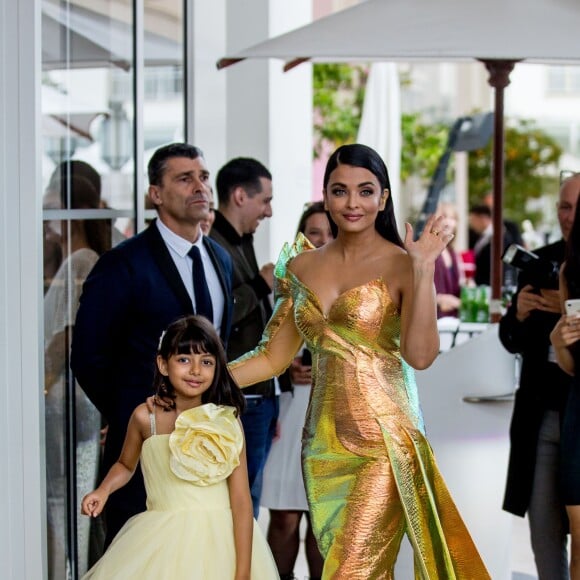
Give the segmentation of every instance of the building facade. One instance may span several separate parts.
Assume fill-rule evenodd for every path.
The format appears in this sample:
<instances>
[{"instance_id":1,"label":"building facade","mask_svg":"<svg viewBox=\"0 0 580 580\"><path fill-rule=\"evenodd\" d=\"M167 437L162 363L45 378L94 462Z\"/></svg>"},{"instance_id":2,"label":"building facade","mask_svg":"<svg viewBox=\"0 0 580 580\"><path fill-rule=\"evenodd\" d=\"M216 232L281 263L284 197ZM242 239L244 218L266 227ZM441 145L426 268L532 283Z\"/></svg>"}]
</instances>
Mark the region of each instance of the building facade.
<instances>
[{"instance_id":1,"label":"building facade","mask_svg":"<svg viewBox=\"0 0 580 580\"><path fill-rule=\"evenodd\" d=\"M146 164L154 149L168 142L186 140L202 148L213 177L226 160L239 155L255 157L267 165L274 176L274 217L258 234L259 261L274 260L284 241L292 238L304 202L311 198L311 82L309 66L285 75L280 63L264 62L243 63L231 71L217 71L215 64L221 56L312 20L312 0L299 0L288 5L270 0L253 0L249 2L177 0L162 3L151 0L0 0L0 199L3 210L0 270L0 302L2 382L1 447L6 464L0 482L0 574L4 579L79 578L89 564L87 534L92 533L85 518L79 515L79 498L92 486L98 467L100 418L91 412L68 369L67 354L78 296L85 274L80 254L96 258L99 252L93 244L77 244L79 233L103 225L109 246L143 229L154 215L146 204ZM70 167L85 171L79 178ZM83 164L61 164L72 159Z\"/></svg>"}]
</instances>

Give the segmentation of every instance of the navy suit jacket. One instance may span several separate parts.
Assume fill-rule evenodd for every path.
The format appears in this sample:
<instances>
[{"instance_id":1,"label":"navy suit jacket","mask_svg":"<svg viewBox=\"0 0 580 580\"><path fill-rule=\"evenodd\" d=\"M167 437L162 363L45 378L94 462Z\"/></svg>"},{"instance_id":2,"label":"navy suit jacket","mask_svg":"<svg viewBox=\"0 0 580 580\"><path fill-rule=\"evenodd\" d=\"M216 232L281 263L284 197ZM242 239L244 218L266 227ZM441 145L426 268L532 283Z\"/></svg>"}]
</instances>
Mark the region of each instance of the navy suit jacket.
<instances>
[{"instance_id":1,"label":"navy suit jacket","mask_svg":"<svg viewBox=\"0 0 580 580\"><path fill-rule=\"evenodd\" d=\"M181 316L194 313L192 302L157 226L153 223L147 230L115 247L100 258L84 283L74 329L71 356L71 367L81 387L105 418L109 426L104 453L104 468L108 469L119 457L129 419L134 409L152 394L155 357L161 332L172 322ZM232 277L232 261L228 253L210 238L204 236L203 242L217 271L224 294L225 304L220 335L225 345L230 331L233 304L231 285ZM138 503L144 508L144 492L140 491ZM132 495L120 491L113 496Z\"/></svg>"}]
</instances>

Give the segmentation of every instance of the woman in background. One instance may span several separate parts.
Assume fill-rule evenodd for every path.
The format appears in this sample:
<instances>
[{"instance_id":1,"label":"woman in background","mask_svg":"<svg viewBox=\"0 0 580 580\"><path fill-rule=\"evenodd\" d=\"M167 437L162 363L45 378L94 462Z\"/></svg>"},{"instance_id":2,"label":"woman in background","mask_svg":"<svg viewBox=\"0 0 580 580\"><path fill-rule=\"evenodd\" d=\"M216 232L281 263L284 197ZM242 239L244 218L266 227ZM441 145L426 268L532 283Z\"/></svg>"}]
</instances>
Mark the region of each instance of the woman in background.
<instances>
[{"instance_id":1,"label":"woman in background","mask_svg":"<svg viewBox=\"0 0 580 580\"><path fill-rule=\"evenodd\" d=\"M300 525L303 515L307 522L305 545L306 558L311 580L320 580L322 573L323 561L312 530L303 480L301 464L301 435L311 390L311 364L310 351L303 349L301 355L295 358L290 367L290 372L294 392L283 392L280 396L280 436L273 442L264 471L261 505L270 509L270 519L267 538L279 571L281 580L290 580L295 578L293 571L300 545ZM317 248L321 247L333 238L323 202L318 201L308 205L299 220L298 233L302 233Z\"/></svg>"},{"instance_id":2,"label":"woman in background","mask_svg":"<svg viewBox=\"0 0 580 580\"><path fill-rule=\"evenodd\" d=\"M69 367L69 352L74 322L84 281L100 255L110 248L111 223L103 219L62 221L59 228L63 260L51 281L44 298L45 389L45 404L47 455L48 535L50 546L49 579L59 580L66 577L66 469L65 436L67 411L66 407L67 395L73 398L76 414L76 469L77 495L94 486L98 472L100 445L101 416L75 381L71 389L69 383L73 380ZM61 208L96 210L101 207L100 196L92 182L82 174L71 174L51 182L47 196L59 200ZM89 546L90 520L79 519L76 527L79 573L85 573L89 565Z\"/></svg>"},{"instance_id":3,"label":"woman in background","mask_svg":"<svg viewBox=\"0 0 580 580\"><path fill-rule=\"evenodd\" d=\"M439 318L447 316L452 317L458 317L460 304L460 290L462 282L462 278L459 258L453 247L453 241L451 241L436 260L435 265L434 284L435 282L437 309L437 317ZM455 234L457 227L458 216L455 206L450 203L444 202L439 205L437 214L443 216L447 224L449 233Z\"/></svg>"}]
</instances>

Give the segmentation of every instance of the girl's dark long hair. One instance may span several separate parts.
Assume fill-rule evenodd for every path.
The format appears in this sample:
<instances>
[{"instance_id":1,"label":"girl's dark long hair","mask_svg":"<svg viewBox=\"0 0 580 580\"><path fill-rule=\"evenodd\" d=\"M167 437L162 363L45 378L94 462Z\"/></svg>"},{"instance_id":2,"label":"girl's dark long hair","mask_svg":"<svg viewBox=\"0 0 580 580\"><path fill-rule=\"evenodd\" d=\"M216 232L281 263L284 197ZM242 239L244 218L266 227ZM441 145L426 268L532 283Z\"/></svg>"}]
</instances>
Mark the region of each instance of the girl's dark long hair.
<instances>
[{"instance_id":1,"label":"girl's dark long hair","mask_svg":"<svg viewBox=\"0 0 580 580\"><path fill-rule=\"evenodd\" d=\"M171 324L164 333L160 342L157 354L167 361L172 356L180 354L207 353L216 357L216 363L214 379L209 389L202 394L202 403L210 403L235 407L238 415L243 412L245 405L245 399L240 389L234 380L227 367L226 355L220 339L213 325L204 316L190 315L178 319ZM168 377L162 375L156 366L154 380L154 388L156 395L166 400L175 400L175 390Z\"/></svg>"},{"instance_id":2,"label":"girl's dark long hair","mask_svg":"<svg viewBox=\"0 0 580 580\"><path fill-rule=\"evenodd\" d=\"M566 259L563 272L570 298L580 298L580 202L576 206L573 225L567 240L566 251Z\"/></svg>"},{"instance_id":3,"label":"girl's dark long hair","mask_svg":"<svg viewBox=\"0 0 580 580\"><path fill-rule=\"evenodd\" d=\"M327 163L322 186L326 189L332 172L341 164L368 169L377 179L382 189L389 189L389 194L384 209L378 213L375 223L376 230L382 237L403 248L403 242L398 233L394 212L390 182L386 165L376 151L369 147L361 144L342 145L332 154ZM327 212L333 236L337 236L337 226Z\"/></svg>"}]
</instances>

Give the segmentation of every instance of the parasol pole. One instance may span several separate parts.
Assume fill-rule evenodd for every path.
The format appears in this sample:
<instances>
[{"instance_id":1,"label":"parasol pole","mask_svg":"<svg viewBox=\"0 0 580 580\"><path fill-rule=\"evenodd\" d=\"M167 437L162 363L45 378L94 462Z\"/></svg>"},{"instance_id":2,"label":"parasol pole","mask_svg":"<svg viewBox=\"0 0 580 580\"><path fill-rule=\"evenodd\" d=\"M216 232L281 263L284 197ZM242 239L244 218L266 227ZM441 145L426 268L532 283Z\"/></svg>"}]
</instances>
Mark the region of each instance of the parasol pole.
<instances>
[{"instance_id":1,"label":"parasol pole","mask_svg":"<svg viewBox=\"0 0 580 580\"><path fill-rule=\"evenodd\" d=\"M495 105L492 171L493 193L493 207L492 211L493 231L491 246L491 287L490 322L498 322L501 316L502 276L503 226L503 190L504 168L504 90L510 83L509 76L514 67L516 60L482 60L489 73L488 82L494 90Z\"/></svg>"}]
</instances>

